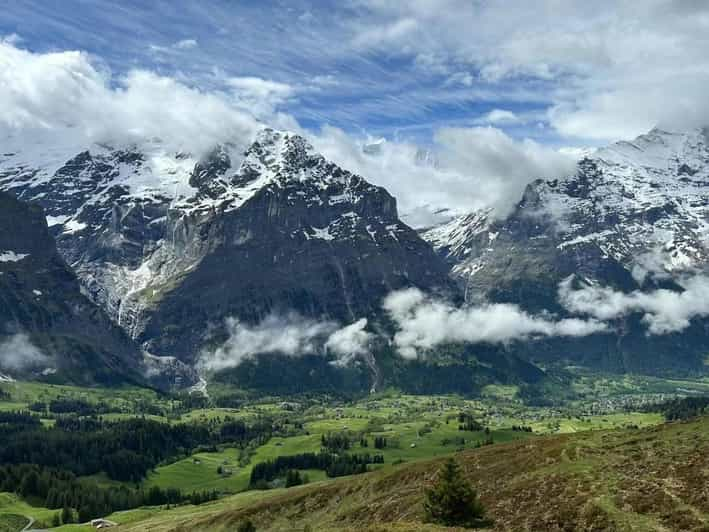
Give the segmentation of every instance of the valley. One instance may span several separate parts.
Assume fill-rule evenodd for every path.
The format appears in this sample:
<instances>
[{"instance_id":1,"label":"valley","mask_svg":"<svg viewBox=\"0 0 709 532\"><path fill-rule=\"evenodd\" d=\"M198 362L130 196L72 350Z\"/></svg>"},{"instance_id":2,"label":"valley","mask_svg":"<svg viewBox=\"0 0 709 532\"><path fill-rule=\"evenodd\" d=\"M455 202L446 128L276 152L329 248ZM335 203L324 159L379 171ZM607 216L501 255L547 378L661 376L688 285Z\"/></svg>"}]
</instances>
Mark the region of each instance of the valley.
<instances>
[{"instance_id":1,"label":"valley","mask_svg":"<svg viewBox=\"0 0 709 532\"><path fill-rule=\"evenodd\" d=\"M104 518L137 530L171 530L187 519L204 519L219 512L236 512L235 508L266 508L269 500L286 501L322 490L338 490L349 484L362 489L360 475L332 478L333 472L312 468L295 469L307 485L284 489L286 470L280 470L266 483L253 484L254 466L286 457L316 455L324 449L350 456L369 454L380 456L382 463L365 466L374 484L427 468L438 457L454 455L465 461L482 453L486 456L530 442L531 446L554 445L583 432L583 441L601 441L594 434L610 434L615 439L663 425L662 404L676 397L701 397L709 392L709 380L672 381L655 378L588 374L577 369L563 396L547 392L548 405L537 407L523 401L518 386L488 385L478 397L407 395L392 389L368 396L339 397L311 394L278 397L249 394L220 385L208 386L207 395L169 394L142 388L92 388L24 382L0 383L0 412L27 412L38 419L45 430L57 430L57 423L80 434L83 428L69 428L68 420L96 420L91 430L112 432L111 425L134 421L165 426L206 428L203 440L194 440L193 447L177 448L147 469L139 482L113 478L104 471L76 476L76 483L101 489L178 490L185 499L156 506L146 505L110 513L87 516ZM39 526L52 527L62 510L47 508L41 497L5 492L0 500L0 522L10 530L23 515L36 519ZM230 441L225 431L236 422L244 422L238 427L262 427L249 436ZM52 528L64 531L89 529L86 525L70 524ZM210 495L195 507L194 493ZM265 530L297 530L301 528L278 528L275 520ZM411 522L401 530L419 530ZM229 529L216 524L208 530ZM7 418L5 428L14 426ZM129 438L123 445L133 446Z\"/></svg>"},{"instance_id":2,"label":"valley","mask_svg":"<svg viewBox=\"0 0 709 532\"><path fill-rule=\"evenodd\" d=\"M709 2L660 0L644 2L557 0L273 1L15 0L0 8L0 532L84 532L108 529L130 532L456 532L472 529L506 532L709 532L709 54Z\"/></svg>"}]
</instances>

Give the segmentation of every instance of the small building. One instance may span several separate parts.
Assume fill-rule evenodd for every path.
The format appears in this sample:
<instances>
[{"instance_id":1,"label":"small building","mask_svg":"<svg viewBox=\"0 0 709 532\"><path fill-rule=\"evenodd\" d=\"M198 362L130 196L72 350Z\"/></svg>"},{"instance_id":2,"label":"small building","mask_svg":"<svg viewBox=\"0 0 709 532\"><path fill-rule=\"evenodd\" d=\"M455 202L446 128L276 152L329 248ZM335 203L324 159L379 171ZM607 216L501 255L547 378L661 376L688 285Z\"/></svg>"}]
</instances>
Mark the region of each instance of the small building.
<instances>
[{"instance_id":1,"label":"small building","mask_svg":"<svg viewBox=\"0 0 709 532\"><path fill-rule=\"evenodd\" d=\"M91 526L97 529L104 529L113 527L117 526L117 523L103 518L97 518L99 519L94 519L90 521Z\"/></svg>"}]
</instances>

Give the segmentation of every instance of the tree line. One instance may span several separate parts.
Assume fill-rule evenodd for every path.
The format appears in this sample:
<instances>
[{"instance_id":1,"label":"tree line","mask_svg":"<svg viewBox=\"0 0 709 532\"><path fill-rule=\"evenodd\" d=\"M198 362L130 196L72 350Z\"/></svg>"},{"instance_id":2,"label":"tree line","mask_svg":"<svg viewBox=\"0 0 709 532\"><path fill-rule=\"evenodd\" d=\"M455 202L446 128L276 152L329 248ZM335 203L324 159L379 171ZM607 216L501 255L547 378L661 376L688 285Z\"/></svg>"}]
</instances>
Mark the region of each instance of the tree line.
<instances>
[{"instance_id":1,"label":"tree line","mask_svg":"<svg viewBox=\"0 0 709 532\"><path fill-rule=\"evenodd\" d=\"M152 468L167 460L187 455L200 446L227 443L242 447L253 441L260 445L271 437L272 425L265 421L258 421L251 426L239 421L228 421L219 427L212 427L202 424L179 424L175 425L139 418L109 422L95 418L59 417L53 427L43 427L38 418L27 413L0 413L0 464L34 464L68 470L79 476L84 476L104 472L112 479L129 482L140 482Z\"/></svg>"},{"instance_id":2,"label":"tree line","mask_svg":"<svg viewBox=\"0 0 709 532\"><path fill-rule=\"evenodd\" d=\"M689 419L704 415L709 413L709 396L701 396L697 397L690 397L673 399L646 409L650 411L655 411L659 410L665 417L669 421L682 420Z\"/></svg>"},{"instance_id":3,"label":"tree line","mask_svg":"<svg viewBox=\"0 0 709 532\"><path fill-rule=\"evenodd\" d=\"M254 488L261 488L268 487L268 483L284 476L291 470L317 469L325 471L328 477L336 477L362 473L366 472L368 464L379 464L384 463L383 455L372 455L368 453L360 454L334 454L324 450L319 453L305 453L287 456L281 456L256 464L252 469L250 480L250 486Z\"/></svg>"},{"instance_id":4,"label":"tree line","mask_svg":"<svg viewBox=\"0 0 709 532\"><path fill-rule=\"evenodd\" d=\"M24 498L35 498L43 501L43 506L50 509L63 509L59 520L64 524L76 521L83 522L118 511L149 505L179 504L184 503L199 504L216 499L219 494L215 491L194 492L189 494L184 494L178 489L153 487L148 490L135 489L125 486L100 487L94 483L79 479L72 473L64 470L44 467L34 464L0 465L0 492L15 493Z\"/></svg>"}]
</instances>

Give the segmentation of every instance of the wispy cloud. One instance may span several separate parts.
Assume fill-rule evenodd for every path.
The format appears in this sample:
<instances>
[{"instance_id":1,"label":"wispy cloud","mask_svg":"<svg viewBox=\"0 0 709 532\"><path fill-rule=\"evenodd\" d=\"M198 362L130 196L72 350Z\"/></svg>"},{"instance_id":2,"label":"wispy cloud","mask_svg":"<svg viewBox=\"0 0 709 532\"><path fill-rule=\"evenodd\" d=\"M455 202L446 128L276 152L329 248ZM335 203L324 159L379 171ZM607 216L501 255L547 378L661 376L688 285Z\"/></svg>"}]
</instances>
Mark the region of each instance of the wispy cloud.
<instances>
[{"instance_id":1,"label":"wispy cloud","mask_svg":"<svg viewBox=\"0 0 709 532\"><path fill-rule=\"evenodd\" d=\"M20 371L46 366L51 360L41 350L34 345L26 334L22 333L17 333L0 343L0 370L4 370L9 372Z\"/></svg>"}]
</instances>

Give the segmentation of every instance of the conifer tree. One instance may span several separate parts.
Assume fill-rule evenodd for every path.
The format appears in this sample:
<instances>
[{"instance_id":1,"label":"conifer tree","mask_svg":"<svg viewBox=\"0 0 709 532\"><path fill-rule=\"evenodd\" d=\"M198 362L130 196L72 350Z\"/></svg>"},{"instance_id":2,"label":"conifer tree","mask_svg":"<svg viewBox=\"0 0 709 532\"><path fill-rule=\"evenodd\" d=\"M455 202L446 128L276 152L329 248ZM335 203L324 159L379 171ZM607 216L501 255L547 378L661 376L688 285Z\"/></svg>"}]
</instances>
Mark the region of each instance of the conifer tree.
<instances>
[{"instance_id":1,"label":"conifer tree","mask_svg":"<svg viewBox=\"0 0 709 532\"><path fill-rule=\"evenodd\" d=\"M426 521L449 526L457 526L474 527L484 516L484 509L477 496L476 492L469 482L464 479L457 463L451 458L444 465L439 472L433 486L425 492L424 510Z\"/></svg>"}]
</instances>

